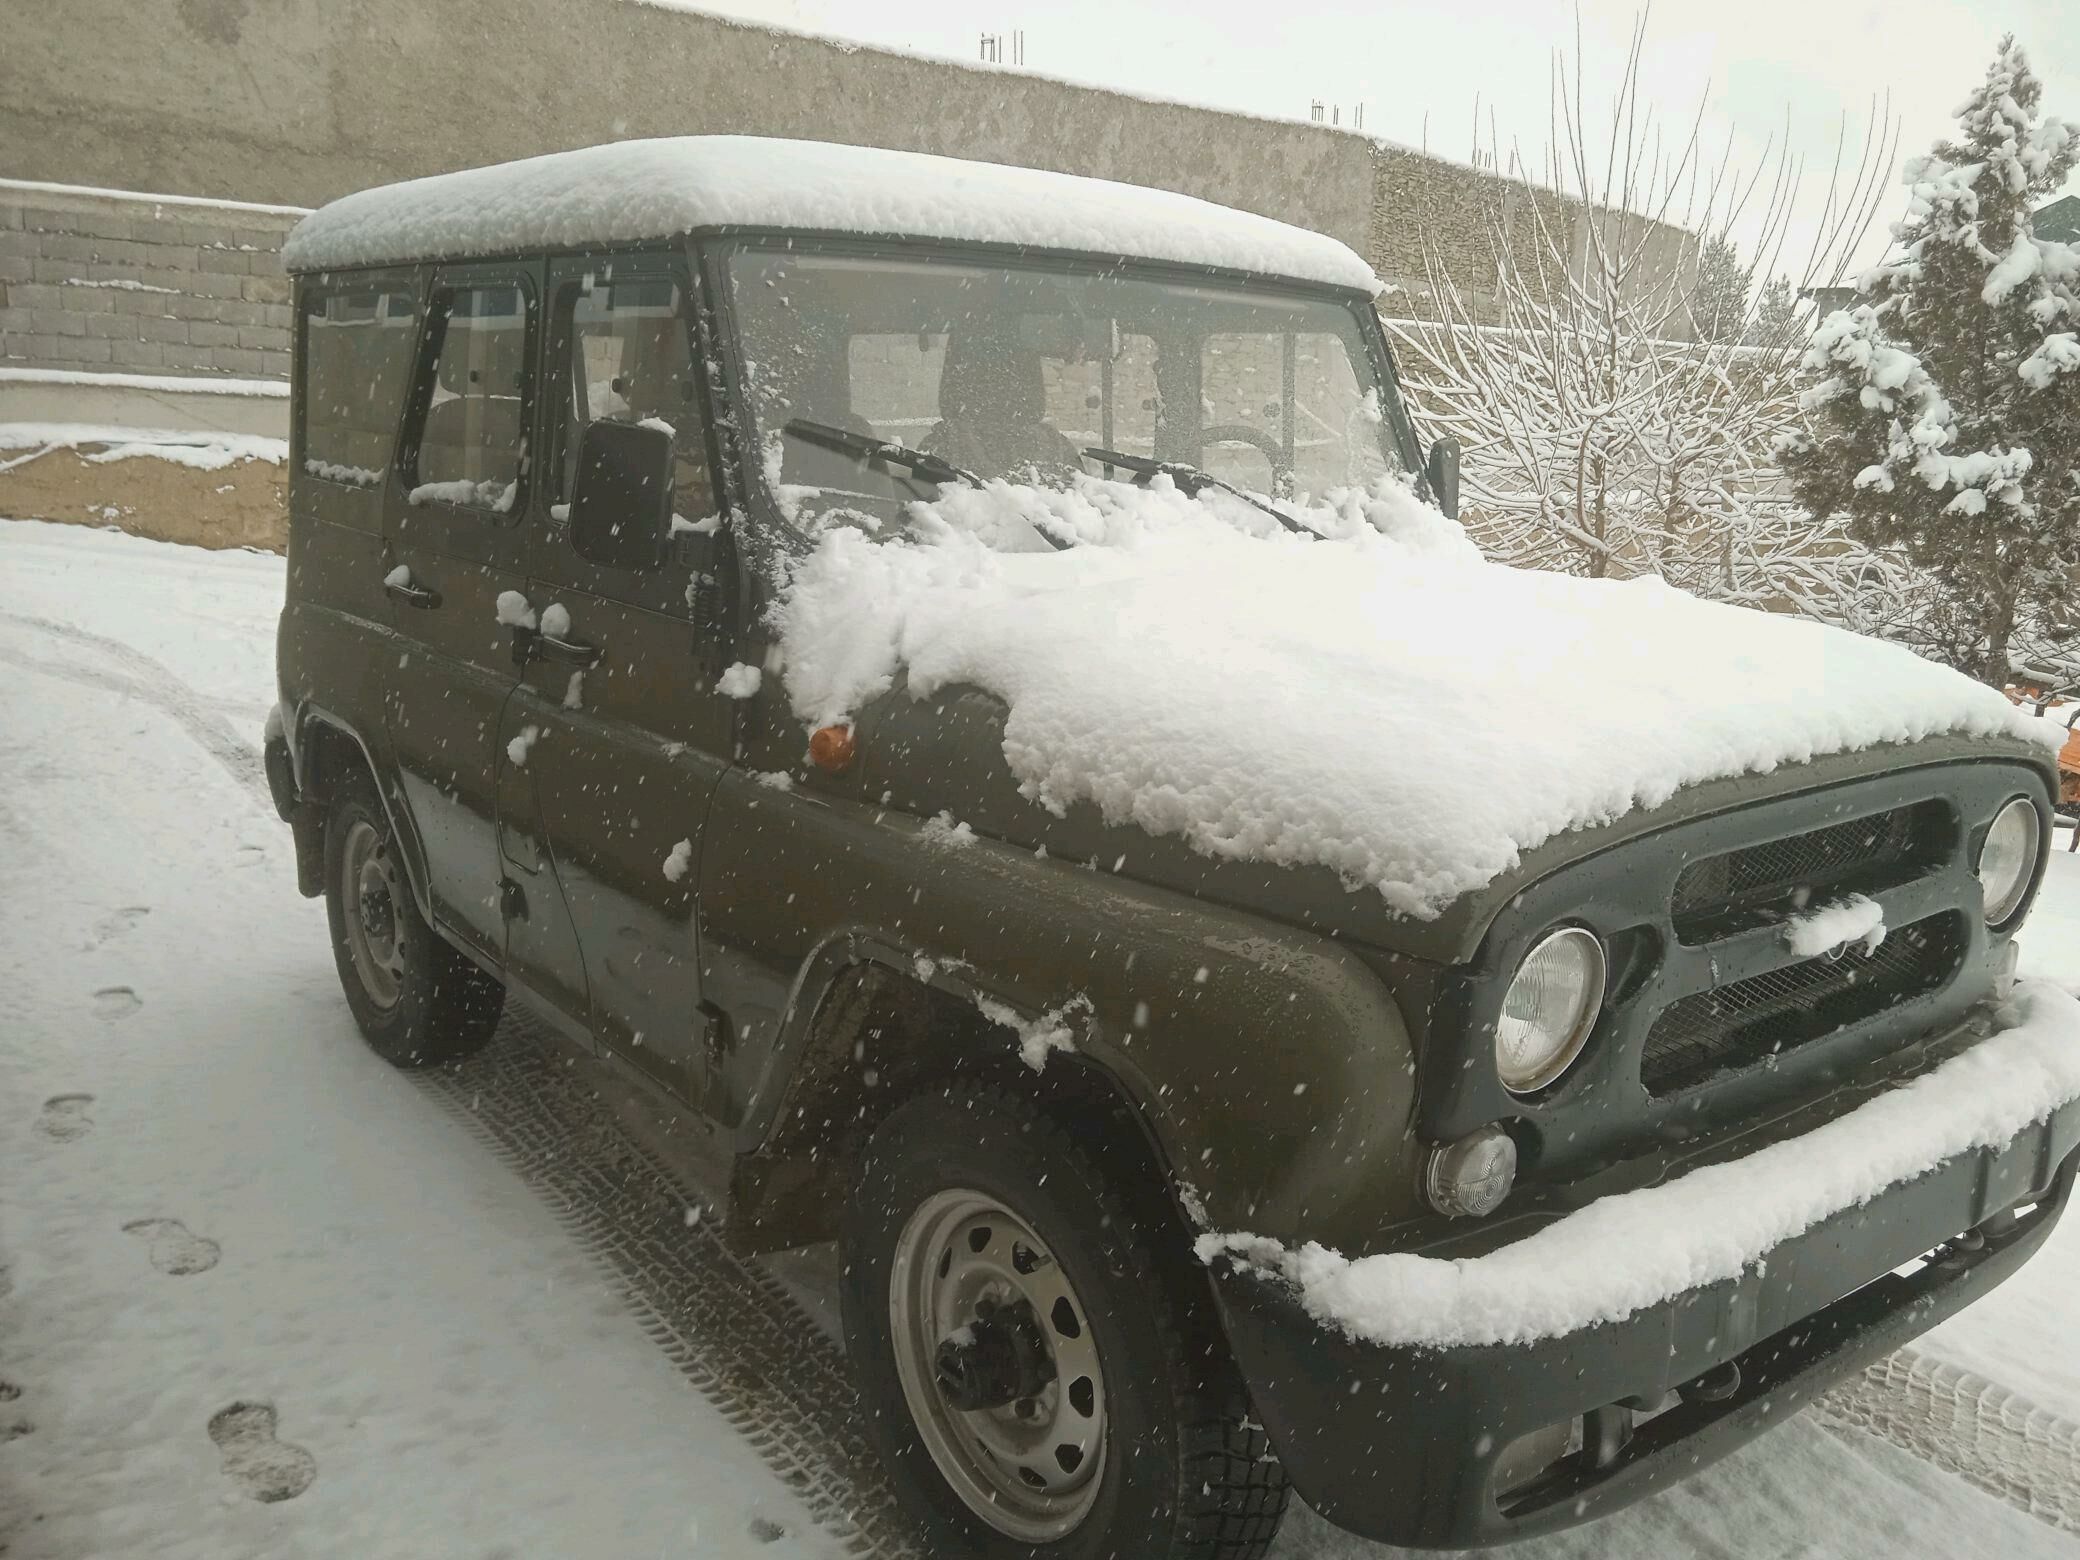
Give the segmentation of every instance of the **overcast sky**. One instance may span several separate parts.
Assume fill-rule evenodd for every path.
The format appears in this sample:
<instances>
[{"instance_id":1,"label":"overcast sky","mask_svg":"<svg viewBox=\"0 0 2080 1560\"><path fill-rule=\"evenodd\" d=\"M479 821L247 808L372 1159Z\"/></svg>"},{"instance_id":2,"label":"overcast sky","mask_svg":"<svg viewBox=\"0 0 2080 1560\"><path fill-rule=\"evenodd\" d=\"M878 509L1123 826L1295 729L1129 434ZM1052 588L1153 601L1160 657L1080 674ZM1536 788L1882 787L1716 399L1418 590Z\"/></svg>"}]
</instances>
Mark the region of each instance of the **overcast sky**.
<instances>
[{"instance_id":1,"label":"overcast sky","mask_svg":"<svg viewBox=\"0 0 2080 1560\"><path fill-rule=\"evenodd\" d=\"M1568 0L1288 0L1028 0L697 0L703 10L974 62L981 32L1025 31L1025 69L1130 91L1274 116L1306 119L1312 98L1341 105L1343 120L1362 101L1366 132L1463 158L1473 151L1475 111L1495 113L1500 140L1542 163L1547 142L1553 50L1573 52L1576 9ZM1906 152L1922 150L1943 133L1951 112L1981 77L2004 30L2019 35L2046 84L2046 110L2080 121L2080 0L1659 0L1649 18L1642 82L1665 119L1686 129L1702 100L1713 145L1735 136L1736 158L1752 165L1788 121L1790 145L1808 164L1806 206L1813 208L1845 114L1859 138L1872 102L1889 91ZM1582 0L1580 20L1590 102L1613 86L1638 9L1632 0ZM1894 169L1880 213L1879 233L1902 210Z\"/></svg>"}]
</instances>

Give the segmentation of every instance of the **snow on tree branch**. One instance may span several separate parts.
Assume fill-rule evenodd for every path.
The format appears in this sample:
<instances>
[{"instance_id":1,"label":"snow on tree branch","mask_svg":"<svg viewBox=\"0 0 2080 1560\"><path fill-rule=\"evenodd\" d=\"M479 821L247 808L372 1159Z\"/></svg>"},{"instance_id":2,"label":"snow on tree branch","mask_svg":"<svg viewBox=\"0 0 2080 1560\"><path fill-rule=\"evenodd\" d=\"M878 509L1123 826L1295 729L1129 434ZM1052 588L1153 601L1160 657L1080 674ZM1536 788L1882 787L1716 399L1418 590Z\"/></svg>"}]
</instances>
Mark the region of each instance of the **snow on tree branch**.
<instances>
[{"instance_id":1,"label":"snow on tree branch","mask_svg":"<svg viewBox=\"0 0 2080 1560\"><path fill-rule=\"evenodd\" d=\"M1781 440L1780 455L1795 492L1815 513L1845 519L1852 537L1874 549L1900 553L1926 573L1935 652L1992 682L2004 681L2020 648L2035 662L2072 662L2056 646L2072 635L2065 611L2080 553L2080 249L2035 234L2031 209L2058 191L2080 158L2080 130L2039 111L2042 88L2019 44L2007 37L1981 85L1957 111L1957 135L1905 164L1906 208L1887 256L1860 279L1868 302L1822 321L1799 365L1807 383L1799 402L1811 426Z\"/></svg>"},{"instance_id":2,"label":"snow on tree branch","mask_svg":"<svg viewBox=\"0 0 2080 1560\"><path fill-rule=\"evenodd\" d=\"M1910 607L1909 569L1853 541L1842 518L1815 523L1787 490L1774 450L1803 431L1796 382L1802 335L1787 265L1807 284L1836 281L1874 216L1892 146L1890 125L1874 117L1848 179L1826 185L1812 249L1797 263L1784 253L1801 198L1795 169L1783 155L1745 174L1704 149L1696 126L1669 151L1640 92L1635 47L1600 145L1588 125L1579 65L1554 81L1556 144L1539 176L1498 146L1479 156L1517 175L1482 211L1484 248L1494 254L1493 284L1453 275L1440 230L1427 234L1427 289L1383 302L1420 317L1389 318L1412 406L1428 435L1456 437L1464 449L1462 491L1467 529L1492 558L1590 576L1653 574L1715 599L1806 613L1867 631L1889 630ZM1731 235L1735 223L1759 237L1745 263Z\"/></svg>"}]
</instances>

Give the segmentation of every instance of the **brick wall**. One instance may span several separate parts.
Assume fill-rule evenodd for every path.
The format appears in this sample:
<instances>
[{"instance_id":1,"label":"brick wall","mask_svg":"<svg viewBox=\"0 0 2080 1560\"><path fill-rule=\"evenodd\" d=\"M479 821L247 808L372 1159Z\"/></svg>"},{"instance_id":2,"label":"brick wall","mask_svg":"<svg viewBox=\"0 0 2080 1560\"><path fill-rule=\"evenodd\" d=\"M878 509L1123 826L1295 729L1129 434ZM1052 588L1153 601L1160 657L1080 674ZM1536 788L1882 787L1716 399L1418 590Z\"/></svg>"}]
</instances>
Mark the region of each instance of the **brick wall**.
<instances>
[{"instance_id":1,"label":"brick wall","mask_svg":"<svg viewBox=\"0 0 2080 1560\"><path fill-rule=\"evenodd\" d=\"M286 208L247 207L0 181L0 366L158 375L287 378L291 331L290 295L278 248L299 214Z\"/></svg>"}]
</instances>

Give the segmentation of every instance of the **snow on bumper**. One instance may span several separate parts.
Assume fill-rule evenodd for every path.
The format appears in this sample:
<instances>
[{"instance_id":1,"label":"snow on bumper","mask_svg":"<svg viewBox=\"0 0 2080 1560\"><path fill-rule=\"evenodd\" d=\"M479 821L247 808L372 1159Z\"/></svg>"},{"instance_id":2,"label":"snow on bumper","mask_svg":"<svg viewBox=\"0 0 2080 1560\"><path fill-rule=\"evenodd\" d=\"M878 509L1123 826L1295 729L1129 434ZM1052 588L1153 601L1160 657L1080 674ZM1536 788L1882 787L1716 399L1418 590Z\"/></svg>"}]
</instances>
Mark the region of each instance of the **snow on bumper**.
<instances>
[{"instance_id":1,"label":"snow on bumper","mask_svg":"<svg viewBox=\"0 0 2080 1560\"><path fill-rule=\"evenodd\" d=\"M1309 1315L1358 1341L1427 1348L1529 1343L1619 1321L1692 1290L1739 1276L1812 1227L1970 1151L1999 1147L2080 1098L2080 1001L2056 986L2026 981L2003 1013L2008 1026L1922 1076L1804 1135L1771 1145L1744 1159L1702 1168L1673 1182L1602 1199L1515 1243L1479 1257L1452 1260L1395 1252L1351 1258L1312 1242L1296 1248L1250 1234L1203 1234L1195 1247L1202 1261L1228 1256L1292 1285Z\"/></svg>"}]
</instances>

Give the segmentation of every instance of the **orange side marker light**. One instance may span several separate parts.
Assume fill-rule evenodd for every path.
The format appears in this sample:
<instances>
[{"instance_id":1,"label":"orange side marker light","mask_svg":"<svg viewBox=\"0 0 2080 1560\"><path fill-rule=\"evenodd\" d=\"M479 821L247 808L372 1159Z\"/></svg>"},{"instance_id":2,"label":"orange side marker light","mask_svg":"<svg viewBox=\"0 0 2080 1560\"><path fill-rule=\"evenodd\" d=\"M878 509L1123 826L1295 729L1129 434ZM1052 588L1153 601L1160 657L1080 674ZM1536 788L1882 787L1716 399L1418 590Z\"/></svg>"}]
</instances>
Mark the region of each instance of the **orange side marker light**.
<instances>
[{"instance_id":1,"label":"orange side marker light","mask_svg":"<svg viewBox=\"0 0 2080 1560\"><path fill-rule=\"evenodd\" d=\"M840 774L850 767L857 754L857 744L854 728L849 725L829 725L817 729L809 740L809 758L818 769L833 775Z\"/></svg>"}]
</instances>

